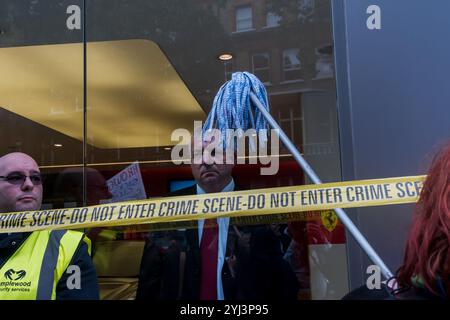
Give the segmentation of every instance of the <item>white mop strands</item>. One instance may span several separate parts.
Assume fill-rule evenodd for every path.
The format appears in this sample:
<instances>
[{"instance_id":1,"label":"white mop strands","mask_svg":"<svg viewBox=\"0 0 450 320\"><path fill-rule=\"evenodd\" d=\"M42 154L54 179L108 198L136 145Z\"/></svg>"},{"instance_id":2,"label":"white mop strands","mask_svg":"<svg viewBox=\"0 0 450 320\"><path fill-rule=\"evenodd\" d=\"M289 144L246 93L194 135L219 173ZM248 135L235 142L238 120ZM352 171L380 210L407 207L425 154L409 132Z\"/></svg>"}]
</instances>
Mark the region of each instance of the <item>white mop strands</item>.
<instances>
[{"instance_id":1,"label":"white mop strands","mask_svg":"<svg viewBox=\"0 0 450 320\"><path fill-rule=\"evenodd\" d=\"M237 72L232 74L232 79L224 84L219 90L214 100L212 108L203 127L203 134L206 138L211 129L216 129L220 131L223 144L228 146L231 141L227 140L229 136L227 130L232 129L237 131L241 135L249 129L254 129L260 138L260 143L267 144L267 135L268 125L264 116L258 108L252 108L251 94L255 95L258 100L265 110L269 113L269 106L266 89L257 77L250 73L246 72ZM249 147L254 148L251 139Z\"/></svg>"}]
</instances>

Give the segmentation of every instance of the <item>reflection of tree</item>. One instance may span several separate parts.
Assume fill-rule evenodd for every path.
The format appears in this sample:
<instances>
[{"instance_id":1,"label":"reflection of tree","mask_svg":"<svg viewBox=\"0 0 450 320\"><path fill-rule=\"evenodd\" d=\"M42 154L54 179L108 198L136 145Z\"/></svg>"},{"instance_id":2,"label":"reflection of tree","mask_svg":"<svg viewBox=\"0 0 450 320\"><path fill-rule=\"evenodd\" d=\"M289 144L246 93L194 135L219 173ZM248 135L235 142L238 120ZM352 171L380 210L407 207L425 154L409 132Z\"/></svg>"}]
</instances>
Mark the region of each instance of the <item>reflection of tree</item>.
<instances>
[{"instance_id":1,"label":"reflection of tree","mask_svg":"<svg viewBox=\"0 0 450 320\"><path fill-rule=\"evenodd\" d=\"M332 44L331 31L331 21L330 17L331 13L330 4L330 0L266 0L266 11L274 13L280 17L278 31L280 35L295 35L295 37L289 37L290 43L286 45L292 48L300 48L299 57L302 66L303 74L306 78L312 78L316 77L318 72L317 67L323 68L323 65L316 66L316 60L321 57L316 56L316 49L323 50L322 46Z\"/></svg>"},{"instance_id":2,"label":"reflection of tree","mask_svg":"<svg viewBox=\"0 0 450 320\"><path fill-rule=\"evenodd\" d=\"M267 12L272 12L280 17L280 24L282 28L297 28L297 30L301 30L300 34L306 34L319 24L329 25L331 21L330 18L330 0L266 0L266 8ZM303 28L298 29L299 25Z\"/></svg>"},{"instance_id":3,"label":"reflection of tree","mask_svg":"<svg viewBox=\"0 0 450 320\"><path fill-rule=\"evenodd\" d=\"M316 0L267 0L267 7L268 11L276 14L282 18L281 24L285 26L299 22L304 23L312 20L307 19L314 13L315 5Z\"/></svg>"},{"instance_id":4,"label":"reflection of tree","mask_svg":"<svg viewBox=\"0 0 450 320\"><path fill-rule=\"evenodd\" d=\"M229 39L218 19L214 13L214 8L205 1L173 0L97 0L92 2L88 8L88 16L92 21L87 25L91 26L89 39L104 40L139 38L150 39L160 46L184 81L198 99L210 92L214 94L223 79L223 65L216 57L229 47ZM214 2L215 7L223 5L224 1ZM206 100L200 101L205 108Z\"/></svg>"}]
</instances>

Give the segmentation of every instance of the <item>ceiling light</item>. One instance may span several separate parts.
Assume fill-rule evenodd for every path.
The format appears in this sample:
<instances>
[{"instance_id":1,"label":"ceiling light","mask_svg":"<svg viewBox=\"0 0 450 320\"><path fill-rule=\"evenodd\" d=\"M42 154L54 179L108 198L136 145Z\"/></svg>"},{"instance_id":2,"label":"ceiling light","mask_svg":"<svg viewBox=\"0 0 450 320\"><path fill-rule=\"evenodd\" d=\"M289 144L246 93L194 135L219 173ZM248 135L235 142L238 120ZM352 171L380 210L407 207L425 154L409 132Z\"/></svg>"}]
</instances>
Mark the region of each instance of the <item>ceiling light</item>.
<instances>
[{"instance_id":1,"label":"ceiling light","mask_svg":"<svg viewBox=\"0 0 450 320\"><path fill-rule=\"evenodd\" d=\"M225 61L231 60L233 57L233 55L229 53L223 53L225 54L221 54L219 57L220 60Z\"/></svg>"},{"instance_id":2,"label":"ceiling light","mask_svg":"<svg viewBox=\"0 0 450 320\"><path fill-rule=\"evenodd\" d=\"M55 142L54 147L61 147L64 145L57 143L56 144Z\"/></svg>"}]
</instances>

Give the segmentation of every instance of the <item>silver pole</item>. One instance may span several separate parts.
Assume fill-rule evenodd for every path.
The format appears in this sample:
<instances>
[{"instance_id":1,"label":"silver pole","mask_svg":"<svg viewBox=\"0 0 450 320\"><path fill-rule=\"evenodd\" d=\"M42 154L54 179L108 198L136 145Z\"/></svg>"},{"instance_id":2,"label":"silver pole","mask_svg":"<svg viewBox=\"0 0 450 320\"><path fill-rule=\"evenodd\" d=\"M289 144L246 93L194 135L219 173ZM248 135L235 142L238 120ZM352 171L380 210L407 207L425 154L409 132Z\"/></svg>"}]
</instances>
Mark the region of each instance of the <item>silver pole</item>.
<instances>
[{"instance_id":1,"label":"silver pole","mask_svg":"<svg viewBox=\"0 0 450 320\"><path fill-rule=\"evenodd\" d=\"M254 93L249 93L252 101L268 122L271 127L278 130L281 140L291 153L295 159L307 174L310 179L316 184L322 184L322 182L311 167L304 159L299 152L278 124L260 102ZM389 280L393 275L389 269L354 224L344 211L344 210L340 208L333 209L341 221L350 232L357 242L370 258L372 262L379 266L385 278Z\"/></svg>"}]
</instances>

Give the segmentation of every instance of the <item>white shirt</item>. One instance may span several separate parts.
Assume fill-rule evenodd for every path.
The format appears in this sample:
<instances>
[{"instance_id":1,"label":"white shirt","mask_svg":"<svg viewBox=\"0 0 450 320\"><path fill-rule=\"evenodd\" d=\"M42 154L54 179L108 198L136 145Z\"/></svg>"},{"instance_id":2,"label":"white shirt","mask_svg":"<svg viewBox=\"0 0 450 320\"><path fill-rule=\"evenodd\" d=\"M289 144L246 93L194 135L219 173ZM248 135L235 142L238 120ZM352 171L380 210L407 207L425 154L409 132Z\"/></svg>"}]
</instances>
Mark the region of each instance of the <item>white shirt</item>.
<instances>
[{"instance_id":1,"label":"white shirt","mask_svg":"<svg viewBox=\"0 0 450 320\"><path fill-rule=\"evenodd\" d=\"M227 240L229 223L230 217L224 217L222 218L217 218L217 222L219 231L218 252L217 275L217 296L218 300L224 300L224 296L222 282L222 270L225 259ZM203 230L204 223L205 219L200 219L202 220L198 220L198 226L199 248L201 242ZM228 185L223 188L221 192L229 192L234 191L235 185L233 178ZM206 193L197 183L197 194L204 194Z\"/></svg>"}]
</instances>

